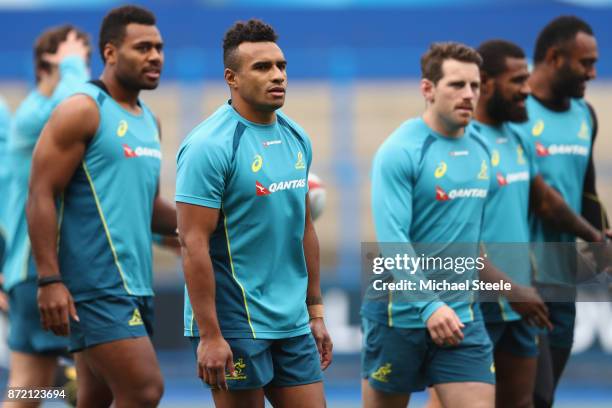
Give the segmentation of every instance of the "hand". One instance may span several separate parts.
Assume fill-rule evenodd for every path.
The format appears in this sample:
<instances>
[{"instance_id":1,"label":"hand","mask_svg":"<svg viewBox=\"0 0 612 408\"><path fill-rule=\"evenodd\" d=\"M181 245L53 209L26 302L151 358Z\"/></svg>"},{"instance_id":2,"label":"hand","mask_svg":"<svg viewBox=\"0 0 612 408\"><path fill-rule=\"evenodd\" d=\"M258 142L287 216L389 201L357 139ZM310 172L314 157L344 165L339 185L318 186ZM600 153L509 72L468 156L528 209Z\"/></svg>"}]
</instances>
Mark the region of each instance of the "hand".
<instances>
[{"instance_id":1,"label":"hand","mask_svg":"<svg viewBox=\"0 0 612 408\"><path fill-rule=\"evenodd\" d=\"M0 311L7 313L9 310L8 294L2 289L2 287L4 283L4 278L2 274L0 272Z\"/></svg>"},{"instance_id":2,"label":"hand","mask_svg":"<svg viewBox=\"0 0 612 408\"><path fill-rule=\"evenodd\" d=\"M314 318L310 320L310 325L313 336L315 340L320 357L320 365L322 370L327 369L332 362L332 355L333 343L324 323L323 318Z\"/></svg>"},{"instance_id":3,"label":"hand","mask_svg":"<svg viewBox=\"0 0 612 408\"><path fill-rule=\"evenodd\" d=\"M465 327L453 309L445 305L443 305L434 312L427 320L426 325L432 339L437 346L450 345L454 346L457 345L463 340L464 336L461 329Z\"/></svg>"},{"instance_id":4,"label":"hand","mask_svg":"<svg viewBox=\"0 0 612 408\"><path fill-rule=\"evenodd\" d=\"M38 288L38 305L41 317L41 324L44 330L50 330L55 334L61 336L68 336L70 332L69 317L72 317L74 320L79 321L73 299L65 285L61 281L43 286Z\"/></svg>"},{"instance_id":5,"label":"hand","mask_svg":"<svg viewBox=\"0 0 612 408\"><path fill-rule=\"evenodd\" d=\"M198 377L204 380L209 385L216 389L228 390L228 386L226 380L226 369L229 370L230 375L234 376L233 354L229 345L225 339L221 335L212 337L201 337L197 350Z\"/></svg>"},{"instance_id":6,"label":"hand","mask_svg":"<svg viewBox=\"0 0 612 408\"><path fill-rule=\"evenodd\" d=\"M590 245L594 258L596 262L597 273L602 272L612 273L612 243L609 236L610 232L609 230L605 232L605 237L602 242L592 243Z\"/></svg>"},{"instance_id":7,"label":"hand","mask_svg":"<svg viewBox=\"0 0 612 408\"><path fill-rule=\"evenodd\" d=\"M66 39L59 44L56 53L46 53L41 56L43 60L53 65L59 65L64 58L71 56L79 56L83 61L87 60L89 53L89 48L83 39L78 37L76 31L73 30L68 33Z\"/></svg>"},{"instance_id":8,"label":"hand","mask_svg":"<svg viewBox=\"0 0 612 408\"><path fill-rule=\"evenodd\" d=\"M549 319L549 313L546 305L537 292L535 288L515 284L508 297L511 307L526 320L529 324L552 330L553 326Z\"/></svg>"}]
</instances>

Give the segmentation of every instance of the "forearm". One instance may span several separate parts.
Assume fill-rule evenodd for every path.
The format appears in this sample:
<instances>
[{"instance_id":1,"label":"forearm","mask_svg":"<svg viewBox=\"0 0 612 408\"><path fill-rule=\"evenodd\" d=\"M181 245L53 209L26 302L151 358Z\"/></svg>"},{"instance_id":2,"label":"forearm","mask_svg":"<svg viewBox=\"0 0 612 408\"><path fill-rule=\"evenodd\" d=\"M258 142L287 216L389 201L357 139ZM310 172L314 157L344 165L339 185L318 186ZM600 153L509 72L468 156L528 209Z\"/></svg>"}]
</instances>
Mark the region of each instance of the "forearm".
<instances>
[{"instance_id":1,"label":"forearm","mask_svg":"<svg viewBox=\"0 0 612 408\"><path fill-rule=\"evenodd\" d=\"M581 216L573 211L556 191L549 187L544 200L545 205L541 205L537 214L547 223L562 231L571 233L583 239L588 242L598 242L602 240L602 233L600 232L590 224Z\"/></svg>"},{"instance_id":2,"label":"forearm","mask_svg":"<svg viewBox=\"0 0 612 408\"><path fill-rule=\"evenodd\" d=\"M215 281L211 258L206 245L199 245L196 243L188 244L183 244L182 248L183 256L183 266L189 299L193 310L194 316L199 328L200 337L212 337L222 335L217 317L215 299Z\"/></svg>"},{"instance_id":3,"label":"forearm","mask_svg":"<svg viewBox=\"0 0 612 408\"><path fill-rule=\"evenodd\" d=\"M320 285L320 255L319 244L317 236L313 226L309 224L305 231L303 242L304 251L308 276L308 283L306 301L307 305L323 304Z\"/></svg>"},{"instance_id":4,"label":"forearm","mask_svg":"<svg viewBox=\"0 0 612 408\"><path fill-rule=\"evenodd\" d=\"M164 235L176 235L177 223L176 206L170 201L165 199L160 196L157 196L154 204L152 222L152 231Z\"/></svg>"},{"instance_id":5,"label":"forearm","mask_svg":"<svg viewBox=\"0 0 612 408\"><path fill-rule=\"evenodd\" d=\"M37 267L38 276L41 278L51 276L59 275L60 273L57 255L57 237L58 233L57 212L55 197L51 192L47 193L39 193L31 191L27 204L26 213L27 213L28 229L32 249Z\"/></svg>"}]
</instances>

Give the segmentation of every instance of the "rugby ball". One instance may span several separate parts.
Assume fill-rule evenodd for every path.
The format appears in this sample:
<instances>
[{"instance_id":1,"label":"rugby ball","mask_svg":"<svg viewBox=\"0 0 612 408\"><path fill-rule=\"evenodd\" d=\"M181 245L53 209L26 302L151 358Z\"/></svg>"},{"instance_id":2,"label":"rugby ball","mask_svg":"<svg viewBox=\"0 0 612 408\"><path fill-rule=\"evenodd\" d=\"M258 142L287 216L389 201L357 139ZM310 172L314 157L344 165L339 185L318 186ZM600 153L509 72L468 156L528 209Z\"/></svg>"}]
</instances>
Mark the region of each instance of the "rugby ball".
<instances>
[{"instance_id":1,"label":"rugby ball","mask_svg":"<svg viewBox=\"0 0 612 408\"><path fill-rule=\"evenodd\" d=\"M326 191L320 178L316 175L312 173L309 173L308 180L309 202L311 217L313 221L317 219L322 213L325 207L326 199Z\"/></svg>"}]
</instances>

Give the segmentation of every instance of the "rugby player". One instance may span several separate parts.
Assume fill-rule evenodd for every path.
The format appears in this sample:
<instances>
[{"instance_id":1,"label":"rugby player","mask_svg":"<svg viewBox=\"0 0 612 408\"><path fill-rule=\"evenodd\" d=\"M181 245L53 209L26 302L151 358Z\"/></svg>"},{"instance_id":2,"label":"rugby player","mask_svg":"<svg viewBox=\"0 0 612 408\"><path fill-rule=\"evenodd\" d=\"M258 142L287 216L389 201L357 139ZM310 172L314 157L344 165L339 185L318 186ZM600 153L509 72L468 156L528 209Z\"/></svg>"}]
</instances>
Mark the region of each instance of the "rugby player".
<instances>
[{"instance_id":1,"label":"rugby player","mask_svg":"<svg viewBox=\"0 0 612 408\"><path fill-rule=\"evenodd\" d=\"M592 29L585 21L573 16L562 16L553 20L542 29L537 38L534 53L534 68L528 82L532 92L525 102L529 120L520 126L535 150L537 166L545 181L557 191L575 212L581 212L583 202L587 203L584 214L591 223L602 229L607 228L607 221L595 190L595 172L592 160L593 143L597 128L597 122L594 110L584 99L587 82L595 78L596 72L595 67L598 57L597 43ZM555 390L570 354L573 341L575 314L575 305L573 298L576 269L571 265L577 265L574 257L575 251L564 248L554 251L549 247L535 247L535 279L541 293L564 293L562 301L548 301L550 319L554 327L547 335L541 337L534 401L535 407L550 407L553 403ZM532 240L538 242L575 243L575 234L561 232L533 216L530 222Z\"/></svg>"},{"instance_id":2,"label":"rugby player","mask_svg":"<svg viewBox=\"0 0 612 408\"><path fill-rule=\"evenodd\" d=\"M129 406L152 407L158 404L163 392L163 380L150 338L152 327L152 262L151 231L169 235L176 231L176 213L173 205L159 196L159 180L161 160L159 125L157 119L139 98L140 91L158 87L163 61L163 43L152 13L135 5L112 9L103 19L98 46L105 66L100 79L86 84L56 108L43 131L34 153L27 211L29 231L38 272L38 300L43 327L70 339L70 350L75 353L78 381L78 404L85 407Z\"/></svg>"},{"instance_id":3,"label":"rugby player","mask_svg":"<svg viewBox=\"0 0 612 408\"><path fill-rule=\"evenodd\" d=\"M45 30L34 43L34 56L36 88L30 92L17 109L8 142L7 167L11 169L7 206L12 213L6 217L10 244L4 270L4 289L8 292L10 309L9 318L10 326L8 344L11 351L8 385L12 387L49 387L53 385L59 356L67 352L68 340L45 330L41 327L36 297L36 269L31 251L25 211L32 153L42 130L55 107L89 79L88 65L90 54L88 35L70 24ZM30 401L9 403L10 406L33 405Z\"/></svg>"},{"instance_id":4,"label":"rugby player","mask_svg":"<svg viewBox=\"0 0 612 408\"><path fill-rule=\"evenodd\" d=\"M479 252L478 244L483 210L490 182L490 159L488 150L472 129L466 127L472 118L479 96L481 58L475 50L459 43L436 43L421 58L421 91L426 101L426 109L423 116L406 121L380 147L373 161L372 180L372 209L378 243L441 243L441 252L453 252L455 242L463 243L475 258ZM362 386L364 407L403 407L408 404L411 393L433 385L444 407L491 407L494 403L494 372L491 343L486 331L478 305L468 299L446 303L433 291L428 300L410 302L410 296L398 301L391 292L386 300L365 300L362 309L364 340L362 352ZM417 274L418 278L428 280L427 276Z\"/></svg>"},{"instance_id":5,"label":"rugby player","mask_svg":"<svg viewBox=\"0 0 612 408\"><path fill-rule=\"evenodd\" d=\"M216 407L264 407L264 395L275 407L312 408L325 406L321 371L328 367L332 359L332 343L323 321L323 309L319 278L319 248L309 209L307 180L312 158L311 142L303 129L279 110L284 105L287 83L286 60L276 41L278 36L270 25L258 20L236 23L226 32L223 42L224 76L232 98L192 131L180 148L178 155L176 200L186 282L185 335L190 338L196 356L198 376L211 387Z\"/></svg>"},{"instance_id":6,"label":"rugby player","mask_svg":"<svg viewBox=\"0 0 612 408\"><path fill-rule=\"evenodd\" d=\"M529 206L539 218L558 229L570 231L588 241L601 241L601 233L572 211L559 194L545 182L537 170L536 153L526 137L510 124L528 121L525 101L529 93L527 61L521 48L510 42L502 40L491 40L480 45L478 51L484 60L481 70L481 97L476 109L475 120L471 123L491 150L494 182L488 197L485 209L482 230L482 241L490 261L505 274L502 278L512 282L513 288L508 298L502 297L496 302L482 302L481 307L494 348L494 355L496 370L496 407L533 407L532 396L534 389L538 349L537 342L537 329L531 322L545 328L552 328L548 318L547 308L531 286L531 269L528 246L529 238Z\"/></svg>"}]
</instances>

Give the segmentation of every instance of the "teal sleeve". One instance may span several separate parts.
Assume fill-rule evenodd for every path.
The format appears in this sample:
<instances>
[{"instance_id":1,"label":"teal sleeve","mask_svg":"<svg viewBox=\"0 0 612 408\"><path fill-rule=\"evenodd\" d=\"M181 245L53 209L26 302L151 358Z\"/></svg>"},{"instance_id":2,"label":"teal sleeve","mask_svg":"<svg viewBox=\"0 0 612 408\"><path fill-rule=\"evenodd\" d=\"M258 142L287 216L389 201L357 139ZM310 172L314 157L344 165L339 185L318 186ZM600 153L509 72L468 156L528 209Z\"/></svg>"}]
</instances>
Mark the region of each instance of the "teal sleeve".
<instances>
[{"instance_id":1,"label":"teal sleeve","mask_svg":"<svg viewBox=\"0 0 612 408\"><path fill-rule=\"evenodd\" d=\"M83 84L88 80L88 75L87 68L84 61L77 56L65 57L59 65L60 79L52 95L48 98L35 91L31 92L28 96L22 103L16 113L10 142L12 149L30 155L46 123L49 119L55 107L65 99L71 95Z\"/></svg>"},{"instance_id":2,"label":"teal sleeve","mask_svg":"<svg viewBox=\"0 0 612 408\"><path fill-rule=\"evenodd\" d=\"M89 74L87 66L84 60L77 56L70 56L63 59L59 64L60 80L55 89L51 97L51 111L60 103L65 99L70 96L82 85L89 79Z\"/></svg>"},{"instance_id":3,"label":"teal sleeve","mask_svg":"<svg viewBox=\"0 0 612 408\"><path fill-rule=\"evenodd\" d=\"M186 143L180 150L177 157L177 175L175 201L185 203L219 209L222 204L222 200L230 167L229 155L221 145L210 143L205 139Z\"/></svg>"},{"instance_id":4,"label":"teal sleeve","mask_svg":"<svg viewBox=\"0 0 612 408\"><path fill-rule=\"evenodd\" d=\"M411 256L417 256L411 244L410 229L412 218L413 183L416 172L407 148L390 144L384 144L374 158L372 174L372 208L376 235L383 257L394 257L399 244L406 244L401 246L405 252ZM440 307L444 305L433 291L416 290L411 292L418 296L418 300L408 301L425 324L432 313ZM420 268L412 274L405 271L391 271L396 281L403 279L415 282L418 289L419 282L427 279ZM385 248L385 243L393 243L393 250L389 247Z\"/></svg>"}]
</instances>

